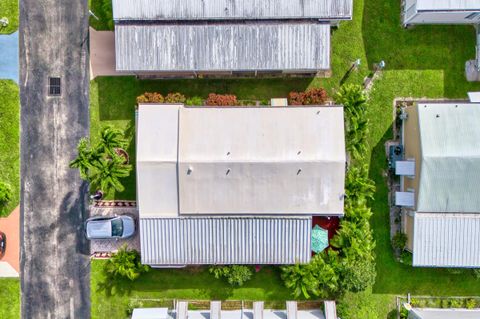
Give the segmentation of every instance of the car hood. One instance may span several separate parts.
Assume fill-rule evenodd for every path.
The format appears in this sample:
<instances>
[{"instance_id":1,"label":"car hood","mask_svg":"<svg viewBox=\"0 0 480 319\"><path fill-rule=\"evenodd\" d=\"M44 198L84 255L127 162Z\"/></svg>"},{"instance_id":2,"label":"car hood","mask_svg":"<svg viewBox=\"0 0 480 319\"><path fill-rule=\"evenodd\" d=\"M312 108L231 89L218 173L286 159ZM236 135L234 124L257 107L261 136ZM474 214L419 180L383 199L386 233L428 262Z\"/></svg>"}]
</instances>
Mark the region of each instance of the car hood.
<instances>
[{"instance_id":1,"label":"car hood","mask_svg":"<svg viewBox=\"0 0 480 319\"><path fill-rule=\"evenodd\" d=\"M132 236L135 232L135 224L133 219L129 217L125 216L123 218L122 216L123 226L123 236L121 237L128 237Z\"/></svg>"},{"instance_id":2,"label":"car hood","mask_svg":"<svg viewBox=\"0 0 480 319\"><path fill-rule=\"evenodd\" d=\"M99 221L91 221L87 222L86 233L87 231L87 237L90 238L108 238L112 236L111 220L101 220Z\"/></svg>"}]
</instances>

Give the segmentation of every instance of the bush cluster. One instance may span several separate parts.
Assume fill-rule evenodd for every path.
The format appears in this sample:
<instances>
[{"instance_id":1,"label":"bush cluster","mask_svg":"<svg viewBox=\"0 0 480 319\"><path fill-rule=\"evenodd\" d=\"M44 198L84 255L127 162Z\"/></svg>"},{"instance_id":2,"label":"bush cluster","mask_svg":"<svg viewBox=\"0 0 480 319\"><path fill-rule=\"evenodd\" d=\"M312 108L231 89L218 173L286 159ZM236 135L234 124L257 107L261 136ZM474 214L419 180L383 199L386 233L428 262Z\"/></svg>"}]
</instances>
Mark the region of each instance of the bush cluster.
<instances>
[{"instance_id":1,"label":"bush cluster","mask_svg":"<svg viewBox=\"0 0 480 319\"><path fill-rule=\"evenodd\" d=\"M175 93L170 93L165 96L165 103L173 103L171 104L180 103L185 103L186 101L186 97L182 94L177 92Z\"/></svg>"},{"instance_id":2,"label":"bush cluster","mask_svg":"<svg viewBox=\"0 0 480 319\"><path fill-rule=\"evenodd\" d=\"M13 193L12 194L12 189L10 185L6 183L0 182L0 206L4 206L5 205L11 200Z\"/></svg>"},{"instance_id":3,"label":"bush cluster","mask_svg":"<svg viewBox=\"0 0 480 319\"><path fill-rule=\"evenodd\" d=\"M225 278L230 285L235 286L242 286L243 284L251 279L253 273L251 267L242 265L232 265L228 266L211 266L208 271L213 274L216 279Z\"/></svg>"},{"instance_id":4,"label":"bush cluster","mask_svg":"<svg viewBox=\"0 0 480 319\"><path fill-rule=\"evenodd\" d=\"M290 105L321 105L325 104L328 100L328 95L325 89L321 88L310 88L303 92L290 92L288 96L288 100Z\"/></svg>"},{"instance_id":5,"label":"bush cluster","mask_svg":"<svg viewBox=\"0 0 480 319\"><path fill-rule=\"evenodd\" d=\"M137 279L141 274L149 271L150 267L142 264L139 252L135 250L129 250L125 243L107 262L104 269L105 273L109 278L113 279L126 278L132 281Z\"/></svg>"},{"instance_id":6,"label":"bush cluster","mask_svg":"<svg viewBox=\"0 0 480 319\"><path fill-rule=\"evenodd\" d=\"M401 232L397 232L393 237L392 240L392 244L393 248L401 250L404 250L408 240L407 235Z\"/></svg>"},{"instance_id":7,"label":"bush cluster","mask_svg":"<svg viewBox=\"0 0 480 319\"><path fill-rule=\"evenodd\" d=\"M152 92L145 92L145 93L137 97L137 99L136 99L138 104L143 103L163 103L165 102L165 98L160 93Z\"/></svg>"},{"instance_id":8,"label":"bush cluster","mask_svg":"<svg viewBox=\"0 0 480 319\"><path fill-rule=\"evenodd\" d=\"M235 106L239 105L237 98L235 95L224 95L220 94L210 93L206 101L206 105L209 106Z\"/></svg>"},{"instance_id":9,"label":"bush cluster","mask_svg":"<svg viewBox=\"0 0 480 319\"><path fill-rule=\"evenodd\" d=\"M339 230L329 243L336 250L328 250L316 255L309 264L304 265L282 266L282 277L287 287L291 289L295 297L303 296L308 299L312 296L327 297L348 292L358 292L363 291L374 284L376 275L374 250L375 244L369 222L372 213L367 204L369 199L372 199L375 191L374 183L368 177L368 166L357 160L362 159L364 152L352 153L353 162L346 175L345 217L341 220ZM346 123L352 121L351 117L356 117L357 122L367 123L365 112L357 112L356 106L360 105L363 109L366 101L362 90L357 87L348 87L341 90L342 101L348 103L346 107ZM351 143L355 135L347 135L347 144Z\"/></svg>"},{"instance_id":10,"label":"bush cluster","mask_svg":"<svg viewBox=\"0 0 480 319\"><path fill-rule=\"evenodd\" d=\"M367 97L361 86L357 85L347 85L340 88L335 97L335 103L344 105L346 138L346 148L353 160L357 159L358 160L363 159L367 151L368 120L367 117Z\"/></svg>"}]
</instances>

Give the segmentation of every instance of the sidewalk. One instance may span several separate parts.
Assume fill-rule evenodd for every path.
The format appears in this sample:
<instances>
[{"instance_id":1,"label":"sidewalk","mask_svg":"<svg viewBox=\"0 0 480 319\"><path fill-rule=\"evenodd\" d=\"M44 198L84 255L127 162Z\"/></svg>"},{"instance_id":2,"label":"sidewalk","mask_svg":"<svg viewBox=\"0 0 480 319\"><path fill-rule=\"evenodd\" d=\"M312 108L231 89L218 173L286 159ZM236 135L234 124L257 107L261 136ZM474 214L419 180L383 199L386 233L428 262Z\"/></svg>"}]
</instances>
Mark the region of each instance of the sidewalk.
<instances>
[{"instance_id":1,"label":"sidewalk","mask_svg":"<svg viewBox=\"0 0 480 319\"><path fill-rule=\"evenodd\" d=\"M90 43L90 80L92 80L98 76L117 76L134 75L128 73L118 72L116 71L115 60L115 35L113 31L97 31L92 28L89 29Z\"/></svg>"},{"instance_id":2,"label":"sidewalk","mask_svg":"<svg viewBox=\"0 0 480 319\"><path fill-rule=\"evenodd\" d=\"M18 206L8 217L4 218L0 218L0 230L6 234L7 242L6 253L4 257L0 260L0 277L19 277L18 273L20 272L19 258L20 244L20 238L19 233L20 229L19 208ZM16 273L16 276L13 275Z\"/></svg>"}]
</instances>

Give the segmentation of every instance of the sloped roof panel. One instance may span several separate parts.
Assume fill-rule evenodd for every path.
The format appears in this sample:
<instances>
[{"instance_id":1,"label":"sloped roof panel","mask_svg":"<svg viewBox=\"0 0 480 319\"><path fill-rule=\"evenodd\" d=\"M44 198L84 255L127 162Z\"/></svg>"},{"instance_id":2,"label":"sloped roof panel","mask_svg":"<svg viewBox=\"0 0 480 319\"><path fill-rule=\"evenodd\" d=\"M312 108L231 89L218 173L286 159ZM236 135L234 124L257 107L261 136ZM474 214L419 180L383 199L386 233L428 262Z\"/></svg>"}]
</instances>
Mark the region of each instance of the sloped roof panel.
<instances>
[{"instance_id":1,"label":"sloped roof panel","mask_svg":"<svg viewBox=\"0 0 480 319\"><path fill-rule=\"evenodd\" d=\"M318 19L352 19L353 0L113 0L113 10L114 20L218 20L249 19L255 20L266 19L303 19L307 18Z\"/></svg>"},{"instance_id":2,"label":"sloped roof panel","mask_svg":"<svg viewBox=\"0 0 480 319\"><path fill-rule=\"evenodd\" d=\"M188 72L255 71L273 71L277 70L310 71L326 70L330 68L330 28L329 24L307 23L247 23L249 24L169 25L115 25L116 67L117 71L141 72Z\"/></svg>"},{"instance_id":3,"label":"sloped roof panel","mask_svg":"<svg viewBox=\"0 0 480 319\"><path fill-rule=\"evenodd\" d=\"M142 263L152 265L167 265L172 266L179 265L226 264L284 264L305 263L310 262L311 252L310 246L311 230L311 217L274 218L268 217L243 217L227 218L198 217L200 218L140 218L141 253Z\"/></svg>"}]
</instances>

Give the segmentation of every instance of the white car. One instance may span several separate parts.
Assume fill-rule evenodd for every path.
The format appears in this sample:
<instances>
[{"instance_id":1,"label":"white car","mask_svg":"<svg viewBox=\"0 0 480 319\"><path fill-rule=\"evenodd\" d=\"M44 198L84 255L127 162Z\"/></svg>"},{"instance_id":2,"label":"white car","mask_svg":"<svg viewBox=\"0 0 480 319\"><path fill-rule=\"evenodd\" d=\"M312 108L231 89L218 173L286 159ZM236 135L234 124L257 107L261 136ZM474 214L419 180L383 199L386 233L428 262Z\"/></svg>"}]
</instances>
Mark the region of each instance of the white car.
<instances>
[{"instance_id":1,"label":"white car","mask_svg":"<svg viewBox=\"0 0 480 319\"><path fill-rule=\"evenodd\" d=\"M118 216L95 216L88 219L85 223L85 230L87 239L122 239L130 237L135 234L135 220L131 216L125 215Z\"/></svg>"}]
</instances>

